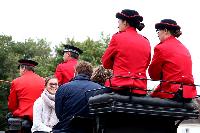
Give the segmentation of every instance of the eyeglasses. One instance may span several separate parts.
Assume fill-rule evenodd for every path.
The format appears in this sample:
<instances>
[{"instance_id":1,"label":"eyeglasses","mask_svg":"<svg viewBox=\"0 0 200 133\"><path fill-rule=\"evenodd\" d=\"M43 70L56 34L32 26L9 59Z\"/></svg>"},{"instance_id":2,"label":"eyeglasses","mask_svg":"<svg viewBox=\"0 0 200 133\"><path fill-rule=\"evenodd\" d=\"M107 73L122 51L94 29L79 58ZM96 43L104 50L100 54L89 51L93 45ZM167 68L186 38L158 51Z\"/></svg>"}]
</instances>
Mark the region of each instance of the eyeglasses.
<instances>
[{"instance_id":1,"label":"eyeglasses","mask_svg":"<svg viewBox=\"0 0 200 133\"><path fill-rule=\"evenodd\" d=\"M57 83L49 83L50 86L55 86L53 85L57 86L59 84Z\"/></svg>"}]
</instances>

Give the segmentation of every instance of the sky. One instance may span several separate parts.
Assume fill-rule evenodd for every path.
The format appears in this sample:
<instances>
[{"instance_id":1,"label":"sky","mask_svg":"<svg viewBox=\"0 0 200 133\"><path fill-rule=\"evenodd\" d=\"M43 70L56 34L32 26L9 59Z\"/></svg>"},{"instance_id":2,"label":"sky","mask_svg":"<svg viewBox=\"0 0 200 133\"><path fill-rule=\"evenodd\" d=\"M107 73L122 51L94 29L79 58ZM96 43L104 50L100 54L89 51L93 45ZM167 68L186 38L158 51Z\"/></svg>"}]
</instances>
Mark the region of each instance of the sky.
<instances>
[{"instance_id":1,"label":"sky","mask_svg":"<svg viewBox=\"0 0 200 133\"><path fill-rule=\"evenodd\" d=\"M52 46L58 45L61 42L65 41L66 38L73 38L78 41L82 41L89 37L94 40L100 39L101 32L107 35L111 35L117 32L118 21L115 17L116 13L124 9L133 9L139 12L139 14L143 16L145 27L140 33L148 38L151 44L152 50L159 41L154 26L157 23L162 19L169 18L176 20L181 27L183 34L178 38L189 50L192 56L193 64L193 73L196 84L200 84L200 58L199 45L200 18L198 13L200 12L199 4L198 0L149 0L0 0L0 35L11 35L15 41L24 41L29 38L37 39L44 38L51 43Z\"/></svg>"}]
</instances>

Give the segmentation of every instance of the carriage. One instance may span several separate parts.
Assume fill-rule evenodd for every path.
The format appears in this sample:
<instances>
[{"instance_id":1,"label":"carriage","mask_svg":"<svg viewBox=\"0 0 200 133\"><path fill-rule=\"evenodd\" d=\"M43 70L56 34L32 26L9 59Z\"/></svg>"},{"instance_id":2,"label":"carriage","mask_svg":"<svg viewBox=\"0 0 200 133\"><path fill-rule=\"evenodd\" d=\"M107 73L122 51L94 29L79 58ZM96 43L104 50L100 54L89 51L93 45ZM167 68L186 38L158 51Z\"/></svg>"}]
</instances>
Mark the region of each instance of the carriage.
<instances>
[{"instance_id":1,"label":"carriage","mask_svg":"<svg viewBox=\"0 0 200 133\"><path fill-rule=\"evenodd\" d=\"M146 96L145 97L129 96L124 96L114 93L106 94L96 96L89 99L90 114L92 115L96 122L96 131L99 133L134 133L132 132L139 133L176 133L179 125L183 120L192 119L197 119L199 116L199 112L197 107L194 102L187 103L183 103L170 100L166 99L154 98Z\"/></svg>"},{"instance_id":2,"label":"carriage","mask_svg":"<svg viewBox=\"0 0 200 133\"><path fill-rule=\"evenodd\" d=\"M72 120L72 126L76 126L74 127L85 131L87 133L134 133L132 132L139 133L177 133L177 129L180 123L185 120L192 119L197 119L199 116L199 112L197 104L194 101L185 103L186 102L179 102L167 99L155 98L148 96L135 96L130 93L127 95L122 95L115 92L105 93L97 95L93 97L90 97L88 102L89 108L89 116L85 117L81 116L75 116ZM9 132L24 132L23 127L27 126L23 119L14 118L8 119L9 127ZM94 91L99 91L97 90L91 90Z\"/></svg>"}]
</instances>

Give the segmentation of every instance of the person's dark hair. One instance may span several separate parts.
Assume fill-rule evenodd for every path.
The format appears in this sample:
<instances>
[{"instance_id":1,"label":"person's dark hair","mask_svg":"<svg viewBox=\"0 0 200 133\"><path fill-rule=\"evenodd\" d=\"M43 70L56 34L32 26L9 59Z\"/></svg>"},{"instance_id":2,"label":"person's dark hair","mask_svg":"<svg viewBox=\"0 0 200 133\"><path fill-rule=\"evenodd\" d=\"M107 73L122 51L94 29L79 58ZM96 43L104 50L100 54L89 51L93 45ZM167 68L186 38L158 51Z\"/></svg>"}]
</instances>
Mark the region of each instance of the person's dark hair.
<instances>
[{"instance_id":1,"label":"person's dark hair","mask_svg":"<svg viewBox=\"0 0 200 133\"><path fill-rule=\"evenodd\" d=\"M143 17L139 15L139 13L135 10L125 9L120 12L122 13L117 12L119 13L116 13L116 18L121 19L123 21L127 20L125 21L132 27L136 28L140 31L145 27L144 23L140 23L143 21Z\"/></svg>"},{"instance_id":2,"label":"person's dark hair","mask_svg":"<svg viewBox=\"0 0 200 133\"><path fill-rule=\"evenodd\" d=\"M29 66L21 64L20 66L21 68L25 68L26 70L35 72L34 67L35 66Z\"/></svg>"},{"instance_id":3,"label":"person's dark hair","mask_svg":"<svg viewBox=\"0 0 200 133\"><path fill-rule=\"evenodd\" d=\"M179 30L169 30L169 31L173 36L178 38L181 34L182 36L182 32Z\"/></svg>"},{"instance_id":4,"label":"person's dark hair","mask_svg":"<svg viewBox=\"0 0 200 133\"><path fill-rule=\"evenodd\" d=\"M85 61L81 61L77 63L79 64L76 65L76 73L79 74L84 74L88 76L90 77L88 78L90 78L93 72L93 68L91 64L91 63Z\"/></svg>"},{"instance_id":5,"label":"person's dark hair","mask_svg":"<svg viewBox=\"0 0 200 133\"><path fill-rule=\"evenodd\" d=\"M155 24L155 29L159 30L163 30L167 29L167 31L169 31L171 35L173 35L175 37L179 37L182 33L180 30L181 28L177 23L175 20L171 19L164 19L162 20L158 23Z\"/></svg>"},{"instance_id":6,"label":"person's dark hair","mask_svg":"<svg viewBox=\"0 0 200 133\"><path fill-rule=\"evenodd\" d=\"M70 52L71 57L75 59L78 59L79 55L73 52Z\"/></svg>"},{"instance_id":7,"label":"person's dark hair","mask_svg":"<svg viewBox=\"0 0 200 133\"><path fill-rule=\"evenodd\" d=\"M45 85L46 87L50 79L58 79L53 75L46 77L45 80Z\"/></svg>"},{"instance_id":8,"label":"person's dark hair","mask_svg":"<svg viewBox=\"0 0 200 133\"><path fill-rule=\"evenodd\" d=\"M126 20L128 24L132 27L136 28L140 31L145 27L144 23L138 22L140 21L133 20L129 19L131 20Z\"/></svg>"},{"instance_id":9,"label":"person's dark hair","mask_svg":"<svg viewBox=\"0 0 200 133\"><path fill-rule=\"evenodd\" d=\"M92 75L91 80L97 83L104 85L106 80L112 76L112 71L110 69L106 69L101 65L96 68L95 69Z\"/></svg>"}]
</instances>

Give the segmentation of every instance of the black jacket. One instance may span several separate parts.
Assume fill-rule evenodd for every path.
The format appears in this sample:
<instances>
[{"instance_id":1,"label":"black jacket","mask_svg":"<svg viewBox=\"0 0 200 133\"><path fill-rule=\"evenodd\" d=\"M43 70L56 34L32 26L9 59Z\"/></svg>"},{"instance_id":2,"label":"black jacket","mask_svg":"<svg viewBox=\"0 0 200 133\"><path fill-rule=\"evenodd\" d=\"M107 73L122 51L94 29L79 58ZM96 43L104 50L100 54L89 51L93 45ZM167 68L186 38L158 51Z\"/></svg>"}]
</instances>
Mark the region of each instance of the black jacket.
<instances>
[{"instance_id":1,"label":"black jacket","mask_svg":"<svg viewBox=\"0 0 200 133\"><path fill-rule=\"evenodd\" d=\"M98 93L97 91L89 91L87 90L92 90L100 88L102 88L102 86L98 84L91 81L90 80L88 76L81 74L79 75L77 75L72 81L61 86L58 89L55 96L55 111L57 116L59 120L58 124L54 126L53 131L55 133L59 132L72 133L77 133L77 131L73 131L76 129L72 129L71 124L71 120L72 120L74 116L87 116L89 111L88 102L89 97L99 94Z\"/></svg>"}]
</instances>

